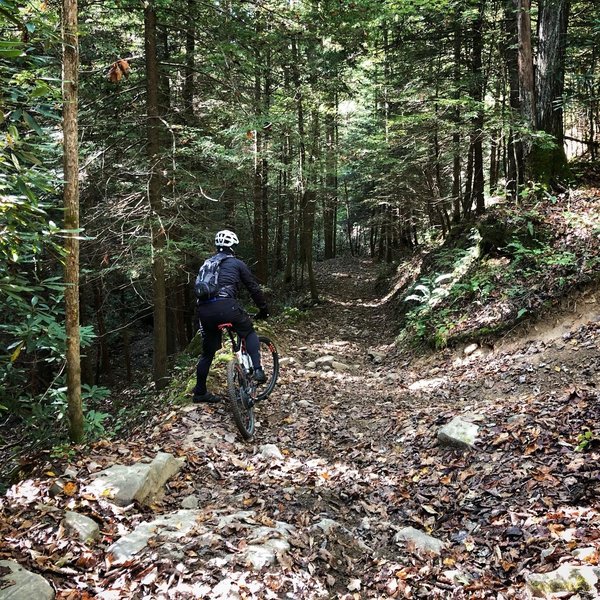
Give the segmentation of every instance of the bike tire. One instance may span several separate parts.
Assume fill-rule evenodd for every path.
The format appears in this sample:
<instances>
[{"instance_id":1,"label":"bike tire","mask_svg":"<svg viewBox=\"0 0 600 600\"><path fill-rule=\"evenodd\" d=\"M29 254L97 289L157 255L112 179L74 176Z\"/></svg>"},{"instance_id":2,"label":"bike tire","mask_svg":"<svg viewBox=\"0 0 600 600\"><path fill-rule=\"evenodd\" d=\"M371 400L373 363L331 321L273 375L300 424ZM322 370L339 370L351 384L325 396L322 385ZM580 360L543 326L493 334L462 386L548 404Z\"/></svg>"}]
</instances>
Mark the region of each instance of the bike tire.
<instances>
[{"instance_id":1,"label":"bike tire","mask_svg":"<svg viewBox=\"0 0 600 600\"><path fill-rule=\"evenodd\" d=\"M250 440L253 436L255 428L255 420L253 406L247 402L246 397L247 392L246 379L243 369L237 359L232 359L227 366L227 382L229 405L236 425L240 433L245 440Z\"/></svg>"},{"instance_id":2,"label":"bike tire","mask_svg":"<svg viewBox=\"0 0 600 600\"><path fill-rule=\"evenodd\" d=\"M261 359L263 369L267 378L265 382L257 385L256 401L260 401L268 397L275 387L279 373L279 359L277 350L275 345L269 337L263 335L259 336Z\"/></svg>"}]
</instances>

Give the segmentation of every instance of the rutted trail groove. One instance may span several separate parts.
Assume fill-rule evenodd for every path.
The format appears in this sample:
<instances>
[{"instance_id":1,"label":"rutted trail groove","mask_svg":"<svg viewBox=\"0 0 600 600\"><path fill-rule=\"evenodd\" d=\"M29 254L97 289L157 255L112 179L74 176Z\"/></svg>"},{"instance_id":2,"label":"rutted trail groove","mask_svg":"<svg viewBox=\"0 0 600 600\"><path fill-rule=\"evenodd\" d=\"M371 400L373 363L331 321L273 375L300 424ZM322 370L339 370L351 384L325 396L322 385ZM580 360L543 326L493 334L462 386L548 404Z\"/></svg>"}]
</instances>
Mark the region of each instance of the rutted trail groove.
<instances>
[{"instance_id":1,"label":"rutted trail groove","mask_svg":"<svg viewBox=\"0 0 600 600\"><path fill-rule=\"evenodd\" d=\"M378 302L372 264L329 260L318 272L325 302L311 312L310 319L276 332L283 360L281 381L271 398L258 407L255 443L241 443L226 407L187 406L148 426L147 436L136 444L96 445L92 457L73 465L52 491L52 475L35 490L27 481L12 490L4 507L4 556L18 560L51 579L62 598L222 598L518 598L548 591L545 573L560 568L565 581L576 567L581 591L595 587L600 537L598 452L577 453L578 435L597 426L600 410L597 387L600 328L597 297L591 293L583 299L589 320L536 342L534 337L514 341L506 350L447 351L419 360L395 350L388 304ZM109 494L89 486L92 476L115 462L115 450L120 462L128 465L168 452L181 460L159 455L168 471L165 493L117 507ZM100 525L101 539L86 546L58 527L67 509L92 517ZM477 432L473 446L464 451L439 444L438 432L456 416ZM143 525L162 515L154 526Z\"/></svg>"}]
</instances>

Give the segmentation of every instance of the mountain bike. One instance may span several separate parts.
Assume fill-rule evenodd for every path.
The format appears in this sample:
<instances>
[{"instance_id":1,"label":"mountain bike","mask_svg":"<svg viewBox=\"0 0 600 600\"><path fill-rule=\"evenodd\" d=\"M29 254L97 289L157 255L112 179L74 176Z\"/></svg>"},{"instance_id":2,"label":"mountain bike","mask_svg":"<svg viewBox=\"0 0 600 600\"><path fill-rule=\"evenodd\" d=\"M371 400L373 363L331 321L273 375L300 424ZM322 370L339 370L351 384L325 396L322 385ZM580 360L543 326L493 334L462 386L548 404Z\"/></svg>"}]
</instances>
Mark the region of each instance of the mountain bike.
<instances>
[{"instance_id":1,"label":"mountain bike","mask_svg":"<svg viewBox=\"0 0 600 600\"><path fill-rule=\"evenodd\" d=\"M229 337L234 357L227 363L227 376L228 402L236 425L242 437L247 441L254 435L255 425L254 405L258 402L268 397L275 387L279 373L279 359L277 350L273 342L267 336L259 335L260 349L262 367L266 376L266 381L259 384L253 377L253 367L251 359L246 350L245 339L235 332L231 323L222 323L218 328Z\"/></svg>"}]
</instances>

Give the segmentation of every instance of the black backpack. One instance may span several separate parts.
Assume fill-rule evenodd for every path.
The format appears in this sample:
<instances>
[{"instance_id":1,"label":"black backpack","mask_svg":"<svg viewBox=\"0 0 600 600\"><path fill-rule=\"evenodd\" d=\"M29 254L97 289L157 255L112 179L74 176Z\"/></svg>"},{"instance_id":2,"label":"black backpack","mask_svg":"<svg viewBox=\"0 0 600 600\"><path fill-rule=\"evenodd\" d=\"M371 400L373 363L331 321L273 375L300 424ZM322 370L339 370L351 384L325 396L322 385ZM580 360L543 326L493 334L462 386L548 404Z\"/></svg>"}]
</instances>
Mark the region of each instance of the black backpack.
<instances>
[{"instance_id":1,"label":"black backpack","mask_svg":"<svg viewBox=\"0 0 600 600\"><path fill-rule=\"evenodd\" d=\"M220 290L218 283L220 265L224 259L228 258L228 256L218 255L214 255L205 260L199 271L195 281L195 292L196 298L200 301L205 301L216 297Z\"/></svg>"}]
</instances>

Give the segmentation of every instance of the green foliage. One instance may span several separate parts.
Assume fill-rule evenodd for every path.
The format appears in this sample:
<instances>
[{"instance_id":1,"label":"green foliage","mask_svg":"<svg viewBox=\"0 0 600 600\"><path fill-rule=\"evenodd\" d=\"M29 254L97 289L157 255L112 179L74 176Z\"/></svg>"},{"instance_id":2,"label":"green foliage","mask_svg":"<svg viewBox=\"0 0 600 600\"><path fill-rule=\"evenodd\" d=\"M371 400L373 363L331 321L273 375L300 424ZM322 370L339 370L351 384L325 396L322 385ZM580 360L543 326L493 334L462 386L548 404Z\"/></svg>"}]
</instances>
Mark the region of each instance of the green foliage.
<instances>
[{"instance_id":1,"label":"green foliage","mask_svg":"<svg viewBox=\"0 0 600 600\"><path fill-rule=\"evenodd\" d=\"M406 297L404 301L415 301L422 304L426 304L433 307L450 294L449 290L441 285L442 283L453 280L451 274L436 275L432 280L428 278L422 279L420 283L414 286L413 293Z\"/></svg>"},{"instance_id":2,"label":"green foliage","mask_svg":"<svg viewBox=\"0 0 600 600\"><path fill-rule=\"evenodd\" d=\"M310 314L309 312L293 306L285 306L282 311L280 317L285 323L289 325L293 325L309 318Z\"/></svg>"},{"instance_id":3,"label":"green foliage","mask_svg":"<svg viewBox=\"0 0 600 600\"><path fill-rule=\"evenodd\" d=\"M578 445L576 446L575 450L579 452L583 452L590 449L595 442L598 442L598 438L594 435L592 431L587 429L579 434L577 438Z\"/></svg>"},{"instance_id":4,"label":"green foliage","mask_svg":"<svg viewBox=\"0 0 600 600\"><path fill-rule=\"evenodd\" d=\"M66 424L67 408L67 389L64 383L64 377L60 376L41 398L31 397L20 397L20 412L24 419L31 437L45 442L53 440L57 443L66 437L68 428ZM106 423L110 414L90 407L102 404L111 393L106 387L84 385L82 387L82 398L85 419L84 426L86 440L91 441L107 435Z\"/></svg>"}]
</instances>

